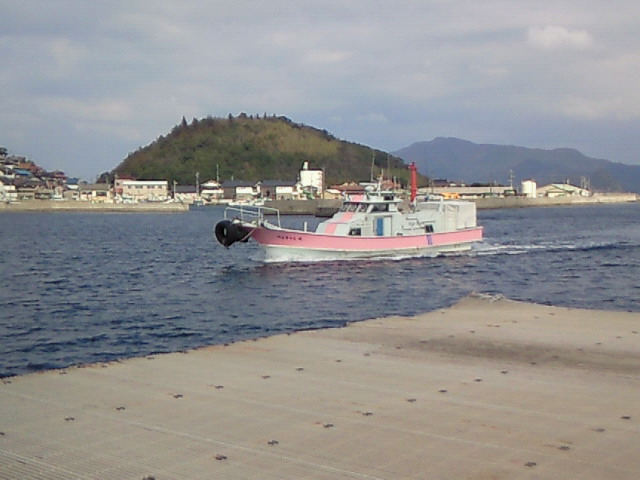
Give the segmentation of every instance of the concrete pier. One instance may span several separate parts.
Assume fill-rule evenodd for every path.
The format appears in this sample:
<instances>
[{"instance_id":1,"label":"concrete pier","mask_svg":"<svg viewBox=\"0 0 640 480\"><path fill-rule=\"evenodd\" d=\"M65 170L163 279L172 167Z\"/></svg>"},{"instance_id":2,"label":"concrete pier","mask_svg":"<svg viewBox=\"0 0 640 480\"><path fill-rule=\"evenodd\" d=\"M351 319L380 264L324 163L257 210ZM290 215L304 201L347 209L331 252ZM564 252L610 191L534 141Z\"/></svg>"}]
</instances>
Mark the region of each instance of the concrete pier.
<instances>
[{"instance_id":1,"label":"concrete pier","mask_svg":"<svg viewBox=\"0 0 640 480\"><path fill-rule=\"evenodd\" d=\"M533 207L581 206L586 205L611 204L621 204L638 202L638 195L634 193L617 193L615 194L596 194L586 197L578 196L556 197L541 197L531 198L519 196L484 198L473 199L478 209L514 208Z\"/></svg>"},{"instance_id":2,"label":"concrete pier","mask_svg":"<svg viewBox=\"0 0 640 480\"><path fill-rule=\"evenodd\" d=\"M329 217L339 210L342 200L317 199L315 200L274 200L267 203L266 206L273 208L278 209L281 215L314 215L324 217Z\"/></svg>"},{"instance_id":3,"label":"concrete pier","mask_svg":"<svg viewBox=\"0 0 640 480\"><path fill-rule=\"evenodd\" d=\"M119 203L94 203L86 201L65 201L43 200L30 200L13 203L0 203L0 213L7 213L14 212L18 213L27 212L74 212L97 213L165 213L188 212L189 208L188 204L177 203L145 202L131 204Z\"/></svg>"},{"instance_id":4,"label":"concrete pier","mask_svg":"<svg viewBox=\"0 0 640 480\"><path fill-rule=\"evenodd\" d=\"M640 479L640 401L640 313L592 311L541 306L494 298L468 297L453 307L410 318L396 317L359 322L344 328L302 332L177 353L7 378L0 385L0 479L394 479Z\"/></svg>"}]
</instances>

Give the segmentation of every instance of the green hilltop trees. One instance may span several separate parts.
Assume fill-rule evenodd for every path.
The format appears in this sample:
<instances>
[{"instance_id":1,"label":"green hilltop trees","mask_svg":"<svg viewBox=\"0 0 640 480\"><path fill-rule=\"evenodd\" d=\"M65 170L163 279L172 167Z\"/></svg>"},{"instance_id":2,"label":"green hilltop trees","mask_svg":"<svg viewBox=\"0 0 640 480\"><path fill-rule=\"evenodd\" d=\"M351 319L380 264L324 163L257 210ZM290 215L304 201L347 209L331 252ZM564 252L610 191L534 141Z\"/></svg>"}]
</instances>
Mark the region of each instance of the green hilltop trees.
<instances>
[{"instance_id":1,"label":"green hilltop trees","mask_svg":"<svg viewBox=\"0 0 640 480\"><path fill-rule=\"evenodd\" d=\"M189 124L184 117L166 136L161 136L149 145L141 148L131 154L108 175L129 175L139 179L164 179L181 184L194 184L196 171L201 181L218 177L221 181L233 179L254 181L268 179L295 180L303 162L308 160L310 168L325 169L327 184L333 184L370 179L372 172L377 177L384 168L385 178L396 177L404 184L408 182L409 172L402 160L387 153L354 143L339 140L325 130L295 123L285 117L250 115L243 113L236 117L194 119Z\"/></svg>"}]
</instances>

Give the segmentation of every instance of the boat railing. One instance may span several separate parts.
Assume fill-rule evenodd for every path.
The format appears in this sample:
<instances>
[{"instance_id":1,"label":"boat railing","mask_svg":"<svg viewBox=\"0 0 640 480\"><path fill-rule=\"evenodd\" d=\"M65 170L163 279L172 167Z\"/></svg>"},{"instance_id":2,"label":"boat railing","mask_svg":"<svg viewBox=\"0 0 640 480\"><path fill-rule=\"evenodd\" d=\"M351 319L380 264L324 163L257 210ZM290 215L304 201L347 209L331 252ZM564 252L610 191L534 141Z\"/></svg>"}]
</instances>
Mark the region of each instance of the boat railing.
<instances>
[{"instance_id":1,"label":"boat railing","mask_svg":"<svg viewBox=\"0 0 640 480\"><path fill-rule=\"evenodd\" d=\"M262 223L265 215L274 216L276 217L276 222L278 227L281 227L280 215L280 211L276 208L261 206L229 206L225 208L224 218L228 220L238 219L243 222L253 223L252 222Z\"/></svg>"}]
</instances>

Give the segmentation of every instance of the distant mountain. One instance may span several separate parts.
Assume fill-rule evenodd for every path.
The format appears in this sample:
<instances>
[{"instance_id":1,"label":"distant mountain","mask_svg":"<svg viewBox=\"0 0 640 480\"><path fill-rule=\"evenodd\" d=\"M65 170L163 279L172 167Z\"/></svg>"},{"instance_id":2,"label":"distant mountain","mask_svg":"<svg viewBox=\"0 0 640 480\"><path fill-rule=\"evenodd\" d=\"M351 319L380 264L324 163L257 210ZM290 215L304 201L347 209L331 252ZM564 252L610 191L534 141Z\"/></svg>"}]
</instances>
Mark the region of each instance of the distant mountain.
<instances>
[{"instance_id":1,"label":"distant mountain","mask_svg":"<svg viewBox=\"0 0 640 480\"><path fill-rule=\"evenodd\" d=\"M218 178L222 181L234 179L252 181L269 179L276 180L295 180L304 162L308 161L311 169L325 169L327 185L349 181L369 180L372 174L378 176L383 168L386 175L398 177L405 185L409 179L409 172L402 160L387 153L362 145L337 139L326 131L294 122L285 117L240 114L236 117L195 119L189 124L184 118L166 136L162 135L150 144L130 154L111 172L105 172L102 176L106 179L112 179L114 175L129 176L139 179L164 179L182 184L193 184L197 172L201 181Z\"/></svg>"},{"instance_id":2,"label":"distant mountain","mask_svg":"<svg viewBox=\"0 0 640 480\"><path fill-rule=\"evenodd\" d=\"M508 185L512 174L515 186L519 186L520 181L527 179L536 180L539 185L567 181L579 187L584 180L590 181L590 188L595 191L623 191L640 193L640 166L633 166L587 157L575 149L563 148L549 150L510 146L486 144L476 144L462 139L438 137L430 141L416 143L392 153L408 163L415 162L419 172L432 178L471 183L497 182Z\"/></svg>"}]
</instances>

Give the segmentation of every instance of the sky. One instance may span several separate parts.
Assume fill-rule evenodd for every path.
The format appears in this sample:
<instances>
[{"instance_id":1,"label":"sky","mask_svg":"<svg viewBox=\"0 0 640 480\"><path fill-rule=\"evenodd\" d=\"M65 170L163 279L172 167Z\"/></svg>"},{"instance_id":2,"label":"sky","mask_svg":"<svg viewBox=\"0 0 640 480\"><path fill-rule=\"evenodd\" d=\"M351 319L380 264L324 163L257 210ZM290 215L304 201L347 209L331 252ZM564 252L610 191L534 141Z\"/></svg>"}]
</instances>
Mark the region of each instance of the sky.
<instances>
[{"instance_id":1,"label":"sky","mask_svg":"<svg viewBox=\"0 0 640 480\"><path fill-rule=\"evenodd\" d=\"M0 143L13 155L22 155L45 168L93 181L99 173L113 169L129 154L166 134L183 119L249 114L283 115L294 121L329 131L336 137L391 152L438 136L463 138L475 142L546 148L572 147L589 156L630 164L640 164L640 4L635 0L486 0L175 0L0 0Z\"/></svg>"}]
</instances>

